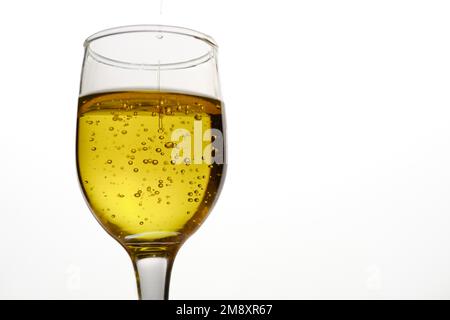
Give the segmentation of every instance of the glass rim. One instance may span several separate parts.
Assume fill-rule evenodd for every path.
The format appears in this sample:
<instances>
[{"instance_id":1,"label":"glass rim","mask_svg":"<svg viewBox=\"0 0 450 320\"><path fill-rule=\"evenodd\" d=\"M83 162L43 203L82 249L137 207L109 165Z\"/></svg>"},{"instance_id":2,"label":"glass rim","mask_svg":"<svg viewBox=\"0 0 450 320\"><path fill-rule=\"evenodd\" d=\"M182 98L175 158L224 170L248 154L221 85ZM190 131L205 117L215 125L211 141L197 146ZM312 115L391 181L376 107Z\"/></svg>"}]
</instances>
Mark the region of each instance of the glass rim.
<instances>
[{"instance_id":1,"label":"glass rim","mask_svg":"<svg viewBox=\"0 0 450 320\"><path fill-rule=\"evenodd\" d=\"M211 56L211 51L215 51L219 48L217 42L210 36L204 33L188 28L176 26L155 24L140 24L138 25L129 25L110 28L99 31L86 38L83 44L85 49L92 54L95 59L99 61L116 67L120 67L128 69L133 69L137 68L154 70L155 68L170 69L188 68L202 63L208 60ZM132 63L109 58L99 54L91 47L91 43L97 40L107 37L124 34L139 33L147 33L169 33L192 38L205 43L212 48L211 50L202 56L192 59L184 61L157 65L153 64Z\"/></svg>"}]
</instances>

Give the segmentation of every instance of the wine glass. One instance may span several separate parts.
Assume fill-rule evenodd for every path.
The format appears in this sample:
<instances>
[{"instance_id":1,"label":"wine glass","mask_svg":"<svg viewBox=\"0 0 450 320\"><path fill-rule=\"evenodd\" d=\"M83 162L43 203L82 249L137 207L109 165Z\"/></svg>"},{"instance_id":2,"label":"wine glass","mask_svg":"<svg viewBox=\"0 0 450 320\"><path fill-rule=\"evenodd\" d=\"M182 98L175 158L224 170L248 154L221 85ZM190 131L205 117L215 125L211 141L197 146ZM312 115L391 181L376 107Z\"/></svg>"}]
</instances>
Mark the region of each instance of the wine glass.
<instances>
[{"instance_id":1,"label":"wine glass","mask_svg":"<svg viewBox=\"0 0 450 320\"><path fill-rule=\"evenodd\" d=\"M90 209L103 228L126 249L134 265L140 299L167 299L171 269L177 251L184 242L203 222L211 210L220 192L226 170L224 140L224 112L221 100L217 62L217 45L212 38L202 33L186 28L158 25L140 25L113 28L95 33L84 42L85 52L81 77L77 127L77 165L79 180L84 196Z\"/></svg>"}]
</instances>

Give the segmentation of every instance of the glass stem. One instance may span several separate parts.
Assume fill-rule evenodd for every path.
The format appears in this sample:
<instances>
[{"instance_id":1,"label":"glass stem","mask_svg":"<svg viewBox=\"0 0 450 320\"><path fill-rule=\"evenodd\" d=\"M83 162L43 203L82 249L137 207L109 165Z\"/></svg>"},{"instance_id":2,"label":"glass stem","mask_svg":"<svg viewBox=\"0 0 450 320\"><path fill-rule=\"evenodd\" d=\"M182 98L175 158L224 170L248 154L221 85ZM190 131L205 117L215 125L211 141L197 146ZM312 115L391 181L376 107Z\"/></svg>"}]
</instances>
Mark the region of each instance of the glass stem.
<instances>
[{"instance_id":1,"label":"glass stem","mask_svg":"<svg viewBox=\"0 0 450 320\"><path fill-rule=\"evenodd\" d=\"M133 263L136 275L137 284L139 299L142 300L167 300L169 295L169 289L171 272L174 259L174 256L171 255L167 256L139 256L133 258Z\"/></svg>"}]
</instances>

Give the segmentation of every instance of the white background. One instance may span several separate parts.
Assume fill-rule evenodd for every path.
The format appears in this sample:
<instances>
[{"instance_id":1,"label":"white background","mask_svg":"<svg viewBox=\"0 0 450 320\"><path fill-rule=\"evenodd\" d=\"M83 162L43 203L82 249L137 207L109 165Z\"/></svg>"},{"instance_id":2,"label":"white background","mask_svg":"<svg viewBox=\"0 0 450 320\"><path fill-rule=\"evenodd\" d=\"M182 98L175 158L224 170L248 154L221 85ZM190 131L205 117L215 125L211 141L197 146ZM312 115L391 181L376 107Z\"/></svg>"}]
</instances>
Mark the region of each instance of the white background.
<instances>
[{"instance_id":1,"label":"white background","mask_svg":"<svg viewBox=\"0 0 450 320\"><path fill-rule=\"evenodd\" d=\"M74 152L77 99L84 38L97 31L114 26L145 23L161 23L189 27L212 35L219 44L220 72L228 120L229 170L222 196L204 226L182 247L174 266L170 297L175 299L222 298L450 298L450 5L448 1L281 1L253 1L165 0L160 15L160 1L66 1L2 1L0 5L0 83L1 87L0 162L0 298L136 299L133 269L126 252L100 228L85 204L77 183Z\"/></svg>"}]
</instances>

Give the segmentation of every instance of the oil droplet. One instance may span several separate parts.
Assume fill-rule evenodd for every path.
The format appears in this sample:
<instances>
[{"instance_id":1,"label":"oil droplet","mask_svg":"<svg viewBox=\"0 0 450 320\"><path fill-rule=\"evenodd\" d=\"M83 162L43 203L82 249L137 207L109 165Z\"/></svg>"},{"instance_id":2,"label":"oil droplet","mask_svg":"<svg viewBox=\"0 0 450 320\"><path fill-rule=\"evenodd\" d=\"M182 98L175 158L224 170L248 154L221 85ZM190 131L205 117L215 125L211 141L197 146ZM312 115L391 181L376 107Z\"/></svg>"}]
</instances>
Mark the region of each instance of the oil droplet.
<instances>
[{"instance_id":1,"label":"oil droplet","mask_svg":"<svg viewBox=\"0 0 450 320\"><path fill-rule=\"evenodd\" d=\"M140 221L139 224L142 225L145 223L142 221Z\"/></svg>"},{"instance_id":2,"label":"oil droplet","mask_svg":"<svg viewBox=\"0 0 450 320\"><path fill-rule=\"evenodd\" d=\"M161 182L159 185L158 183L158 187L161 188L164 186Z\"/></svg>"},{"instance_id":3,"label":"oil droplet","mask_svg":"<svg viewBox=\"0 0 450 320\"><path fill-rule=\"evenodd\" d=\"M147 191L151 192L151 187L149 187L151 186L147 187Z\"/></svg>"},{"instance_id":4,"label":"oil droplet","mask_svg":"<svg viewBox=\"0 0 450 320\"><path fill-rule=\"evenodd\" d=\"M131 161L130 159L128 162L129 165L132 165L133 163L132 159Z\"/></svg>"},{"instance_id":5,"label":"oil droplet","mask_svg":"<svg viewBox=\"0 0 450 320\"><path fill-rule=\"evenodd\" d=\"M134 168L133 170L136 174L139 170L138 168Z\"/></svg>"},{"instance_id":6,"label":"oil droplet","mask_svg":"<svg viewBox=\"0 0 450 320\"><path fill-rule=\"evenodd\" d=\"M166 202L167 205L171 205L170 204L169 200L168 202Z\"/></svg>"},{"instance_id":7,"label":"oil droplet","mask_svg":"<svg viewBox=\"0 0 450 320\"><path fill-rule=\"evenodd\" d=\"M136 149L132 148L134 149L131 149L132 154L133 153L136 153Z\"/></svg>"},{"instance_id":8,"label":"oil droplet","mask_svg":"<svg viewBox=\"0 0 450 320\"><path fill-rule=\"evenodd\" d=\"M90 125L93 124L93 121L86 121L86 123Z\"/></svg>"},{"instance_id":9,"label":"oil droplet","mask_svg":"<svg viewBox=\"0 0 450 320\"><path fill-rule=\"evenodd\" d=\"M161 148L156 148L155 151L159 153L160 151L161 153Z\"/></svg>"},{"instance_id":10,"label":"oil droplet","mask_svg":"<svg viewBox=\"0 0 450 320\"><path fill-rule=\"evenodd\" d=\"M144 140L142 143L141 141L141 145L146 145L146 142Z\"/></svg>"},{"instance_id":11,"label":"oil droplet","mask_svg":"<svg viewBox=\"0 0 450 320\"><path fill-rule=\"evenodd\" d=\"M175 146L175 144L174 143L170 141L171 142L166 142L164 146L167 148L174 148Z\"/></svg>"},{"instance_id":12,"label":"oil droplet","mask_svg":"<svg viewBox=\"0 0 450 320\"><path fill-rule=\"evenodd\" d=\"M121 133L123 134L127 134L127 130L122 130Z\"/></svg>"},{"instance_id":13,"label":"oil droplet","mask_svg":"<svg viewBox=\"0 0 450 320\"><path fill-rule=\"evenodd\" d=\"M155 192L156 196L157 195L160 193L157 189Z\"/></svg>"},{"instance_id":14,"label":"oil droplet","mask_svg":"<svg viewBox=\"0 0 450 320\"><path fill-rule=\"evenodd\" d=\"M124 198L125 196L126 195L120 193L116 195L120 198Z\"/></svg>"},{"instance_id":15,"label":"oil droplet","mask_svg":"<svg viewBox=\"0 0 450 320\"><path fill-rule=\"evenodd\" d=\"M158 160L153 160L152 163L153 165L157 165L158 164Z\"/></svg>"},{"instance_id":16,"label":"oil droplet","mask_svg":"<svg viewBox=\"0 0 450 320\"><path fill-rule=\"evenodd\" d=\"M195 198L194 200L195 202L199 202L199 198Z\"/></svg>"},{"instance_id":17,"label":"oil droplet","mask_svg":"<svg viewBox=\"0 0 450 320\"><path fill-rule=\"evenodd\" d=\"M96 147L92 147L91 149L92 151L96 151Z\"/></svg>"},{"instance_id":18,"label":"oil droplet","mask_svg":"<svg viewBox=\"0 0 450 320\"><path fill-rule=\"evenodd\" d=\"M90 138L89 141L91 142L95 140L94 138Z\"/></svg>"},{"instance_id":19,"label":"oil droplet","mask_svg":"<svg viewBox=\"0 0 450 320\"><path fill-rule=\"evenodd\" d=\"M157 37L156 38L160 40L164 38L164 36L160 34L159 34L155 36Z\"/></svg>"},{"instance_id":20,"label":"oil droplet","mask_svg":"<svg viewBox=\"0 0 450 320\"><path fill-rule=\"evenodd\" d=\"M190 213L190 211L185 212L189 215Z\"/></svg>"},{"instance_id":21,"label":"oil droplet","mask_svg":"<svg viewBox=\"0 0 450 320\"><path fill-rule=\"evenodd\" d=\"M112 214L111 217L112 218L114 219L116 216L115 214Z\"/></svg>"},{"instance_id":22,"label":"oil droplet","mask_svg":"<svg viewBox=\"0 0 450 320\"><path fill-rule=\"evenodd\" d=\"M146 164L150 163L149 162L149 160L147 159L143 159L143 163Z\"/></svg>"},{"instance_id":23,"label":"oil droplet","mask_svg":"<svg viewBox=\"0 0 450 320\"><path fill-rule=\"evenodd\" d=\"M192 198L188 198L189 203L190 202L193 202L193 199Z\"/></svg>"},{"instance_id":24,"label":"oil droplet","mask_svg":"<svg viewBox=\"0 0 450 320\"><path fill-rule=\"evenodd\" d=\"M140 197L141 195L142 194L138 192L133 195L136 197Z\"/></svg>"},{"instance_id":25,"label":"oil droplet","mask_svg":"<svg viewBox=\"0 0 450 320\"><path fill-rule=\"evenodd\" d=\"M202 118L203 117L199 114L197 114L194 116L195 120L201 120Z\"/></svg>"},{"instance_id":26,"label":"oil droplet","mask_svg":"<svg viewBox=\"0 0 450 320\"><path fill-rule=\"evenodd\" d=\"M194 193L190 192L189 191L188 196L192 197L194 195L192 194Z\"/></svg>"},{"instance_id":27,"label":"oil droplet","mask_svg":"<svg viewBox=\"0 0 450 320\"><path fill-rule=\"evenodd\" d=\"M161 134L159 137L160 140L163 140L164 138L163 134L162 136Z\"/></svg>"},{"instance_id":28,"label":"oil droplet","mask_svg":"<svg viewBox=\"0 0 450 320\"><path fill-rule=\"evenodd\" d=\"M114 127L109 127L109 131L113 131L114 129Z\"/></svg>"},{"instance_id":29,"label":"oil droplet","mask_svg":"<svg viewBox=\"0 0 450 320\"><path fill-rule=\"evenodd\" d=\"M185 172L185 170L183 168L180 172L182 173L180 174L184 174Z\"/></svg>"},{"instance_id":30,"label":"oil droplet","mask_svg":"<svg viewBox=\"0 0 450 320\"><path fill-rule=\"evenodd\" d=\"M110 164L112 163L112 160L107 160L107 163Z\"/></svg>"}]
</instances>

